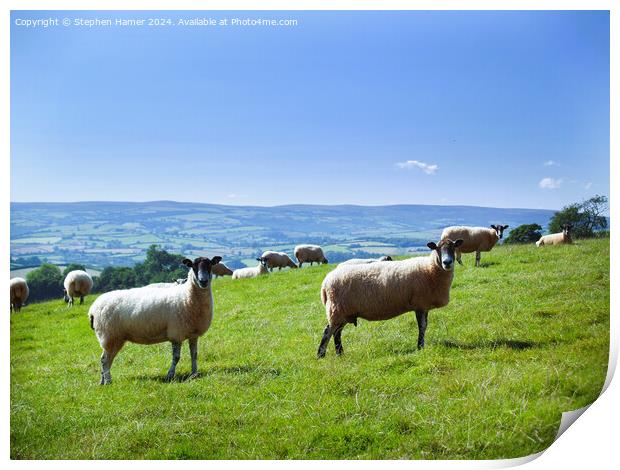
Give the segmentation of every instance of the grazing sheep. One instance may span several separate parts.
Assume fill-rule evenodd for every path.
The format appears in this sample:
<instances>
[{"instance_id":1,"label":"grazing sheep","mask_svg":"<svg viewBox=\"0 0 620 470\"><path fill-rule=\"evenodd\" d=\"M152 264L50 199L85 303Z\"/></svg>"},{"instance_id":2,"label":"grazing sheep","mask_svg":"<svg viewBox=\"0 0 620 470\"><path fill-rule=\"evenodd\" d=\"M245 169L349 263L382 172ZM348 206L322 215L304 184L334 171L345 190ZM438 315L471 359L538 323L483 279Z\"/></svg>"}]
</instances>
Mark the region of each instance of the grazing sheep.
<instances>
[{"instance_id":1,"label":"grazing sheep","mask_svg":"<svg viewBox=\"0 0 620 470\"><path fill-rule=\"evenodd\" d=\"M217 276L221 276L232 275L233 271L224 264L223 263L219 263L215 265L214 264L212 272L217 278Z\"/></svg>"},{"instance_id":2,"label":"grazing sheep","mask_svg":"<svg viewBox=\"0 0 620 470\"><path fill-rule=\"evenodd\" d=\"M448 304L450 290L454 274L453 270L455 251L464 241L460 239L456 240L443 239L438 244L430 242L426 245L433 251L429 256L412 258L401 261L370 263L372 264L343 266L332 271L325 277L321 289L321 298L326 310L328 324L324 331L317 354L319 358L324 357L329 340L333 334L337 355L343 354L341 334L344 327L348 322L357 325L358 318L374 321L386 320L410 311L415 311L419 329L418 348L423 348L429 310L442 307Z\"/></svg>"},{"instance_id":3,"label":"grazing sheep","mask_svg":"<svg viewBox=\"0 0 620 470\"><path fill-rule=\"evenodd\" d=\"M93 285L93 281L90 275L86 272L82 270L75 270L68 273L64 281L64 300L71 308L74 302L74 297L80 297L80 306L84 301L84 297L91 292Z\"/></svg>"},{"instance_id":4,"label":"grazing sheep","mask_svg":"<svg viewBox=\"0 0 620 470\"><path fill-rule=\"evenodd\" d=\"M509 225L491 225L490 228L481 227L453 226L445 228L442 233L441 239L463 239L463 243L456 252L456 259L458 263L462 265L461 258L461 253L467 253L476 252L475 266L480 266L480 253L490 251L501 238L503 238L503 231L509 227Z\"/></svg>"},{"instance_id":5,"label":"grazing sheep","mask_svg":"<svg viewBox=\"0 0 620 470\"><path fill-rule=\"evenodd\" d=\"M571 224L563 224L562 227L563 231L560 233L549 234L541 237L536 243L537 247L552 245L567 244L572 244L572 238L570 232L573 227Z\"/></svg>"},{"instance_id":6,"label":"grazing sheep","mask_svg":"<svg viewBox=\"0 0 620 470\"><path fill-rule=\"evenodd\" d=\"M20 312L21 308L25 303L28 297L29 293L29 289L26 280L18 277L10 279L10 312Z\"/></svg>"},{"instance_id":7,"label":"grazing sheep","mask_svg":"<svg viewBox=\"0 0 620 470\"><path fill-rule=\"evenodd\" d=\"M266 260L262 260L260 257L255 259L260 262L257 266L253 267L248 267L234 270L232 275L232 279L240 279L251 278L266 274L270 273L269 272L266 266Z\"/></svg>"},{"instance_id":8,"label":"grazing sheep","mask_svg":"<svg viewBox=\"0 0 620 470\"><path fill-rule=\"evenodd\" d=\"M338 264L338 267L342 266L360 264L368 264L378 262L389 261L393 261L393 259L389 256L383 256L379 258L362 259L360 258L355 258L342 262Z\"/></svg>"},{"instance_id":9,"label":"grazing sheep","mask_svg":"<svg viewBox=\"0 0 620 470\"><path fill-rule=\"evenodd\" d=\"M298 261L300 269L304 262L310 262L311 266L312 266L314 262L326 264L329 262L325 257L323 251L321 247L317 245L297 245L294 250L294 256Z\"/></svg>"},{"instance_id":10,"label":"grazing sheep","mask_svg":"<svg viewBox=\"0 0 620 470\"><path fill-rule=\"evenodd\" d=\"M283 252L266 251L261 255L261 259L268 261L267 262L267 266L271 272L276 266L280 271L282 267L283 268L289 267L295 269L298 267L293 261L287 254Z\"/></svg>"},{"instance_id":11,"label":"grazing sheep","mask_svg":"<svg viewBox=\"0 0 620 470\"><path fill-rule=\"evenodd\" d=\"M103 350L102 359L101 384L111 384L110 368L115 357L127 341L139 344L154 344L168 341L172 343L172 363L166 377L169 381L174 378L176 366L180 358L182 342L188 339L192 366L192 376L197 375L197 351L198 339L209 329L213 315L213 298L211 289L212 267L220 261L222 257L216 256L211 259L199 257L194 260L184 259L182 263L189 268L187 283L166 288L159 288L149 286L125 290L118 290L106 293L97 298L89 310L90 323Z\"/></svg>"}]
</instances>

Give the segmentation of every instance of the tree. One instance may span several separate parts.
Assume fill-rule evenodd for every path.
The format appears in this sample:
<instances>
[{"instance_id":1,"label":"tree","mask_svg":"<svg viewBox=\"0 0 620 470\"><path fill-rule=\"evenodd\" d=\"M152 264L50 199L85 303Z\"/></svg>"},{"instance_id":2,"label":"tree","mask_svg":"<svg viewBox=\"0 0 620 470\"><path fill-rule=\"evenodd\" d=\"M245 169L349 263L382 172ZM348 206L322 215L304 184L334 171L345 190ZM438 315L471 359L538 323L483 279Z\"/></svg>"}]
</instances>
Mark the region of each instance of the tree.
<instances>
[{"instance_id":1,"label":"tree","mask_svg":"<svg viewBox=\"0 0 620 470\"><path fill-rule=\"evenodd\" d=\"M542 227L538 224L524 224L517 227L511 230L509 234L504 243L509 244L524 244L536 242L542 235L541 233Z\"/></svg>"},{"instance_id":2,"label":"tree","mask_svg":"<svg viewBox=\"0 0 620 470\"><path fill-rule=\"evenodd\" d=\"M29 299L33 301L43 300L62 297L62 289L63 277L59 268L52 264L44 263L39 267L29 272L26 277L30 292Z\"/></svg>"},{"instance_id":3,"label":"tree","mask_svg":"<svg viewBox=\"0 0 620 470\"><path fill-rule=\"evenodd\" d=\"M606 196L597 195L589 199L580 203L574 203L564 207L562 210L555 213L549 222L548 229L550 233L556 233L561 232L563 224L570 224L573 226L571 234L575 238L585 238L594 236L595 231L607 228L607 219L604 215L608 209L608 200Z\"/></svg>"},{"instance_id":4,"label":"tree","mask_svg":"<svg viewBox=\"0 0 620 470\"><path fill-rule=\"evenodd\" d=\"M95 290L101 292L106 292L111 290L132 288L138 285L134 269L129 267L113 267L109 266L104 269L96 279Z\"/></svg>"},{"instance_id":5,"label":"tree","mask_svg":"<svg viewBox=\"0 0 620 470\"><path fill-rule=\"evenodd\" d=\"M64 279L70 271L79 270L86 271L86 267L81 264L73 263L71 263L64 268L62 275Z\"/></svg>"},{"instance_id":6,"label":"tree","mask_svg":"<svg viewBox=\"0 0 620 470\"><path fill-rule=\"evenodd\" d=\"M179 278L185 278L187 275L187 268L183 266L182 262L184 258L182 255L172 254L160 249L157 245L151 245L147 251L146 258L144 262L135 265L134 269L136 274L136 278L144 285L156 282L169 282Z\"/></svg>"}]
</instances>

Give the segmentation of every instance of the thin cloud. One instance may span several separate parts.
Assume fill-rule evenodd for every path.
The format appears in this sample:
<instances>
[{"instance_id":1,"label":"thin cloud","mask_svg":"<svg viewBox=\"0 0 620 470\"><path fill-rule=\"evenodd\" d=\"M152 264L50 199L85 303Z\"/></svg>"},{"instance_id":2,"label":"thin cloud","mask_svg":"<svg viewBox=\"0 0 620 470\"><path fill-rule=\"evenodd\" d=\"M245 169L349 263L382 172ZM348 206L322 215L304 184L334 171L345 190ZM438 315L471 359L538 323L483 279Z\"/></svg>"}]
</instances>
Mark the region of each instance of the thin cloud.
<instances>
[{"instance_id":1,"label":"thin cloud","mask_svg":"<svg viewBox=\"0 0 620 470\"><path fill-rule=\"evenodd\" d=\"M231 193L226 196L231 199L247 198L247 195L241 194Z\"/></svg>"},{"instance_id":2,"label":"thin cloud","mask_svg":"<svg viewBox=\"0 0 620 470\"><path fill-rule=\"evenodd\" d=\"M420 169L425 173L429 175L434 175L440 167L435 164L430 164L423 162L415 160L408 160L404 162L397 162L397 167L404 169Z\"/></svg>"},{"instance_id":3,"label":"thin cloud","mask_svg":"<svg viewBox=\"0 0 620 470\"><path fill-rule=\"evenodd\" d=\"M551 166L556 166L559 164L556 161L552 160L548 160L544 162L543 161L543 165L548 167Z\"/></svg>"},{"instance_id":4,"label":"thin cloud","mask_svg":"<svg viewBox=\"0 0 620 470\"><path fill-rule=\"evenodd\" d=\"M557 189L561 186L562 182L562 179L557 179L549 177L544 177L539 183L539 187L542 189Z\"/></svg>"},{"instance_id":5,"label":"thin cloud","mask_svg":"<svg viewBox=\"0 0 620 470\"><path fill-rule=\"evenodd\" d=\"M588 190L591 188L593 183L591 182L587 182L584 186L585 189Z\"/></svg>"}]
</instances>

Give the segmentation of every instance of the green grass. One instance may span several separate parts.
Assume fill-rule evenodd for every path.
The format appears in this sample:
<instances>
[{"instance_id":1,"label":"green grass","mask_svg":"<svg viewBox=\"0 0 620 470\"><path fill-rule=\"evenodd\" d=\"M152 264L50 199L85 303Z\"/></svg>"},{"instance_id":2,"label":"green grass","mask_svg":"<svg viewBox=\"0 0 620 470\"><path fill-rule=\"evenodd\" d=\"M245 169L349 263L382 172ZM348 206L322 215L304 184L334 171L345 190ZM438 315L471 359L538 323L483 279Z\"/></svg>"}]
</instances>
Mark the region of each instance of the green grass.
<instances>
[{"instance_id":1,"label":"green grass","mask_svg":"<svg viewBox=\"0 0 620 470\"><path fill-rule=\"evenodd\" d=\"M389 321L348 325L343 334L344 357L336 357L331 343L326 359L316 360L315 354L326 320L319 296L320 282L333 265L284 271L248 281L214 280L215 316L212 327L200 341L199 358L200 378L184 382L190 367L186 344L177 370L182 379L171 384L162 382L170 360L170 345L143 346L127 344L112 367L113 385L99 387L99 347L85 315L92 300L69 311L61 301L30 305L11 317L11 457L15 459L68 458L239 458L410 458L485 459L519 457L543 450L554 440L562 412L584 406L596 400L605 379L609 344L609 240L594 240L561 247L500 247L482 255L483 267L475 269L473 255L464 255L465 268L457 265L450 306L430 312L425 350L416 351L417 328L414 314L408 314Z\"/></svg>"}]
</instances>

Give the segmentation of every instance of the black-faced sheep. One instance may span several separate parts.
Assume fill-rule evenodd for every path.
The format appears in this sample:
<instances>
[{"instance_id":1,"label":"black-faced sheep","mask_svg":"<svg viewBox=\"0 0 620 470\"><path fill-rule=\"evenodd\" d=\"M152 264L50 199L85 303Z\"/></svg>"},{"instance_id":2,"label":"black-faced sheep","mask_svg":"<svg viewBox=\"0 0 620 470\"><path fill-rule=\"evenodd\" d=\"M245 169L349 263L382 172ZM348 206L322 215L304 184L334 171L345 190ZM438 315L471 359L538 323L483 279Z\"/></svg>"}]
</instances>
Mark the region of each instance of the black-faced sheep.
<instances>
[{"instance_id":1,"label":"black-faced sheep","mask_svg":"<svg viewBox=\"0 0 620 470\"><path fill-rule=\"evenodd\" d=\"M321 247L317 245L307 245L299 245L295 247L294 251L294 255L298 262L300 269L304 262L310 262L311 266L312 266L314 262L326 264L329 262L325 257L323 251Z\"/></svg>"},{"instance_id":2,"label":"black-faced sheep","mask_svg":"<svg viewBox=\"0 0 620 470\"><path fill-rule=\"evenodd\" d=\"M509 225L491 225L490 228L481 227L453 226L445 228L442 233L441 239L462 239L463 242L456 252L456 259L458 263L462 265L461 258L461 253L467 253L476 252L475 266L480 266L480 253L490 251L503 236L503 231L509 227Z\"/></svg>"},{"instance_id":3,"label":"black-faced sheep","mask_svg":"<svg viewBox=\"0 0 620 470\"><path fill-rule=\"evenodd\" d=\"M537 247L552 245L568 244L572 244L572 238L570 232L572 228L572 224L564 224L562 226L563 232L559 233L550 234L542 236L536 243Z\"/></svg>"},{"instance_id":4,"label":"black-faced sheep","mask_svg":"<svg viewBox=\"0 0 620 470\"><path fill-rule=\"evenodd\" d=\"M429 256L412 258L402 261L382 262L360 265L343 266L332 271L325 277L321 289L321 299L325 307L328 324L324 331L317 354L319 358L324 357L329 341L333 334L337 354L343 354L341 338L342 330L347 323L357 324L358 318L374 321L386 320L410 311L415 311L419 329L418 348L423 348L429 310L442 307L448 304L450 290L454 274L454 262L455 250L464 242L460 239L456 240L443 239L437 244L429 242L427 246L433 251Z\"/></svg>"},{"instance_id":5,"label":"black-faced sheep","mask_svg":"<svg viewBox=\"0 0 620 470\"><path fill-rule=\"evenodd\" d=\"M279 271L283 268L289 267L294 269L298 267L293 261L285 252L264 251L260 258L266 261L267 268L271 271L277 267Z\"/></svg>"},{"instance_id":6,"label":"black-faced sheep","mask_svg":"<svg viewBox=\"0 0 620 470\"><path fill-rule=\"evenodd\" d=\"M110 368L115 357L127 341L139 344L154 344L168 341L172 343L172 362L166 378L171 381L174 377L176 366L180 358L182 341L189 340L193 377L197 372L197 351L198 339L209 329L213 315L213 299L211 287L212 273L212 266L218 264L222 257L216 256L211 259L202 257L191 260L184 258L183 262L189 269L187 282L166 288L146 287L108 292L96 299L89 310L90 323L104 352L101 357L101 384L111 384Z\"/></svg>"}]
</instances>

